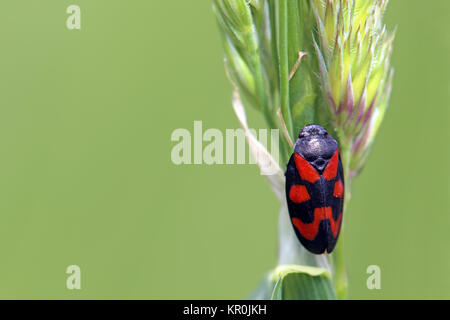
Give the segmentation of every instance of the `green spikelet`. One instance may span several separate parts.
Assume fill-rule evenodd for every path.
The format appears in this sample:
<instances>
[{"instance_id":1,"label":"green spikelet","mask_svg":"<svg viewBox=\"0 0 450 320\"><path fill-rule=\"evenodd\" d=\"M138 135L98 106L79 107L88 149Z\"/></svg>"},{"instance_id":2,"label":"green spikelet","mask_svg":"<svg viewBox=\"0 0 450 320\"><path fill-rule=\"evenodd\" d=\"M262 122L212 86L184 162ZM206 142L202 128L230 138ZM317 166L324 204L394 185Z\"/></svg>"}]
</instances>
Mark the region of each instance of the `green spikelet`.
<instances>
[{"instance_id":1,"label":"green spikelet","mask_svg":"<svg viewBox=\"0 0 450 320\"><path fill-rule=\"evenodd\" d=\"M328 106L332 121L341 141L350 152L349 170L351 176L355 175L362 167L372 144L387 107L391 86L393 72L390 66L390 58L392 50L393 34L388 32L382 22L382 18L388 1L384 0L369 1L365 0L310 0L311 6L315 19L314 45L320 74L320 81Z\"/></svg>"}]
</instances>

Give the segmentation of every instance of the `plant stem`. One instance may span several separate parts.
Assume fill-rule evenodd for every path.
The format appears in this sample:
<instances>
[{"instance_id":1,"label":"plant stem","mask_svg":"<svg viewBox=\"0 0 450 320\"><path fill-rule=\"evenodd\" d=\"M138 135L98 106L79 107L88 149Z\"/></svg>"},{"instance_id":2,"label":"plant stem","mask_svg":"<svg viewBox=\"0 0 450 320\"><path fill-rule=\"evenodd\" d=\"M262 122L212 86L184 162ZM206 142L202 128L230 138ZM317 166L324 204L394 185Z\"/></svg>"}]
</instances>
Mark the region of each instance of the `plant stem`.
<instances>
[{"instance_id":1,"label":"plant stem","mask_svg":"<svg viewBox=\"0 0 450 320\"><path fill-rule=\"evenodd\" d=\"M344 249L344 224L341 228L340 236L332 256L333 260L334 272L334 282L336 295L339 300L346 300L348 297L348 280L346 271ZM344 199L344 211L348 203L348 199Z\"/></svg>"},{"instance_id":2,"label":"plant stem","mask_svg":"<svg viewBox=\"0 0 450 320\"><path fill-rule=\"evenodd\" d=\"M348 282L345 264L344 249L344 223L343 223L340 234L340 238L333 253L334 275L334 280L336 295L338 299L343 300L348 298ZM344 213L346 212L349 201L351 197L351 179L350 175L351 141L345 138L345 133L341 130L337 131L339 141L339 145L344 173L345 190L344 201Z\"/></svg>"},{"instance_id":3,"label":"plant stem","mask_svg":"<svg viewBox=\"0 0 450 320\"><path fill-rule=\"evenodd\" d=\"M289 66L288 43L288 5L287 0L280 0L276 3L278 4L279 26L279 60L280 82L280 92L281 108L282 114L286 123L286 127L289 134L292 138L294 137L293 132L292 116L291 115L289 93L289 72L290 74Z\"/></svg>"},{"instance_id":4,"label":"plant stem","mask_svg":"<svg viewBox=\"0 0 450 320\"><path fill-rule=\"evenodd\" d=\"M339 300L343 300L347 299L348 295L348 283L345 265L343 235L341 230L340 238L337 244L333 254L334 270L335 274L334 275L334 280L336 295Z\"/></svg>"}]
</instances>

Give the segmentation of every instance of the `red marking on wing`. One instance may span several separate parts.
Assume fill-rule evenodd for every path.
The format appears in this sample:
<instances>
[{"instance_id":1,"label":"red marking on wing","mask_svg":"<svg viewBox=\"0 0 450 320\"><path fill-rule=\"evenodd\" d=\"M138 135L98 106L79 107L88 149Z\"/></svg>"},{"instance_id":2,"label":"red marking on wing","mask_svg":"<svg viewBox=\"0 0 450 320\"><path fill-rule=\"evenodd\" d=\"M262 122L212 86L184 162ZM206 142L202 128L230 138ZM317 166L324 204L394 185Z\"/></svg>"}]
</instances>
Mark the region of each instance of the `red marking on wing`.
<instances>
[{"instance_id":1,"label":"red marking on wing","mask_svg":"<svg viewBox=\"0 0 450 320\"><path fill-rule=\"evenodd\" d=\"M307 224L303 223L300 219L296 218L292 218L292 222L304 238L311 241L314 240L317 235L321 220L328 219L333 236L335 239L338 233L342 218L342 212L339 216L337 220L334 220L331 207L324 207L320 208L316 208L314 211L314 222Z\"/></svg>"},{"instance_id":2,"label":"red marking on wing","mask_svg":"<svg viewBox=\"0 0 450 320\"><path fill-rule=\"evenodd\" d=\"M311 183L313 183L320 179L320 175L319 174L310 163L303 158L303 157L296 153L294 153L294 157L297 169L300 175L301 179L302 179Z\"/></svg>"},{"instance_id":3,"label":"red marking on wing","mask_svg":"<svg viewBox=\"0 0 450 320\"><path fill-rule=\"evenodd\" d=\"M335 183L333 196L337 198L342 198L344 189L343 185L341 181L342 180L339 180Z\"/></svg>"},{"instance_id":4,"label":"red marking on wing","mask_svg":"<svg viewBox=\"0 0 450 320\"><path fill-rule=\"evenodd\" d=\"M336 150L334 154L330 160L322 175L325 179L329 181L335 178L337 174L338 165L339 159L338 150Z\"/></svg>"},{"instance_id":5,"label":"red marking on wing","mask_svg":"<svg viewBox=\"0 0 450 320\"><path fill-rule=\"evenodd\" d=\"M293 185L290 190L289 195L289 197L293 202L298 203L306 202L306 201L310 200L310 196L305 186L303 185Z\"/></svg>"}]
</instances>

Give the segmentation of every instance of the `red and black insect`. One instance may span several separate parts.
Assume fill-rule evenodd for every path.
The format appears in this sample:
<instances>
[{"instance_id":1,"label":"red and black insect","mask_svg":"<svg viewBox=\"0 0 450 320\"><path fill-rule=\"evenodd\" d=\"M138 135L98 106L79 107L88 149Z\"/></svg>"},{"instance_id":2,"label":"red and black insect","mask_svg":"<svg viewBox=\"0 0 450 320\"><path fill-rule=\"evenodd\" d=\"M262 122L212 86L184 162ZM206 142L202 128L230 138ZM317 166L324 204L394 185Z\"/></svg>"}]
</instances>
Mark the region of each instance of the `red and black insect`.
<instances>
[{"instance_id":1,"label":"red and black insect","mask_svg":"<svg viewBox=\"0 0 450 320\"><path fill-rule=\"evenodd\" d=\"M297 236L301 243L312 253L321 254L326 251L330 253L335 247L339 234L343 217L344 185L343 167L340 158L337 141L322 127L318 125L307 125L299 134L294 147L294 151L287 165L286 175L286 192L287 202L290 218Z\"/></svg>"}]
</instances>

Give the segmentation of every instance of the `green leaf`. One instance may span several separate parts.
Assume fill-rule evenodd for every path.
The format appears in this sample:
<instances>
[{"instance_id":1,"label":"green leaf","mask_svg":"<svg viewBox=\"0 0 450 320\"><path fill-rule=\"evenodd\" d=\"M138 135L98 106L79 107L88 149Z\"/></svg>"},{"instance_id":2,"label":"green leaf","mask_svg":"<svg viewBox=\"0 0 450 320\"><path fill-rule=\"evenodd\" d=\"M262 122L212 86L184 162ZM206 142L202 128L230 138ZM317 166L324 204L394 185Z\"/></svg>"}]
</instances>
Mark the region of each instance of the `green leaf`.
<instances>
[{"instance_id":1,"label":"green leaf","mask_svg":"<svg viewBox=\"0 0 450 320\"><path fill-rule=\"evenodd\" d=\"M277 300L334 300L336 297L329 272L325 269L314 267L294 265L285 265L277 267L277 268L272 275L272 280L275 281L275 285L272 296L272 299Z\"/></svg>"}]
</instances>

